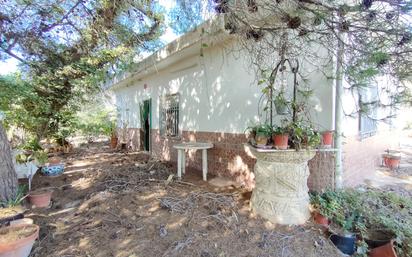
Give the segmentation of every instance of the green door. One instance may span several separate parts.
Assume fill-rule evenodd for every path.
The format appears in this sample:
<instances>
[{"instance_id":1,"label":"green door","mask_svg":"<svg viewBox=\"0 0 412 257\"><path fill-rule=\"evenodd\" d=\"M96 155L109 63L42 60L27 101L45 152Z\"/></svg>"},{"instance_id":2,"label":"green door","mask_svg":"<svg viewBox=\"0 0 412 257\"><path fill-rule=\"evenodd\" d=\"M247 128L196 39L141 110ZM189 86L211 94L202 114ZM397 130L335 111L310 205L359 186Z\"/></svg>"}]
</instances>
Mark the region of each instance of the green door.
<instances>
[{"instance_id":1,"label":"green door","mask_svg":"<svg viewBox=\"0 0 412 257\"><path fill-rule=\"evenodd\" d=\"M150 151L150 140L151 120L151 99L150 99L143 101L140 105L140 115L141 129L143 133L143 137L141 137L143 140L143 149L147 151Z\"/></svg>"}]
</instances>

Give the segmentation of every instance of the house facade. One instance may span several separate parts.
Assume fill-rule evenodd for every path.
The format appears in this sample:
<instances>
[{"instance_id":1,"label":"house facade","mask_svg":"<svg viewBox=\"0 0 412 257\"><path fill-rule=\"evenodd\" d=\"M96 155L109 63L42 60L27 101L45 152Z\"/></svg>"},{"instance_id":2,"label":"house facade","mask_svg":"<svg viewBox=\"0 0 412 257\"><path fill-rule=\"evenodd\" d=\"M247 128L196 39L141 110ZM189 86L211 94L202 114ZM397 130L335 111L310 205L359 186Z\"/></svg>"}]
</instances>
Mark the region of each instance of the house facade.
<instances>
[{"instance_id":1,"label":"house facade","mask_svg":"<svg viewBox=\"0 0 412 257\"><path fill-rule=\"evenodd\" d=\"M262 121L260 101L262 88L257 85L255 74L246 52L238 49L236 39L224 31L223 20L217 19L201 25L195 30L184 35L139 63L133 72L122 74L107 84L115 96L118 113L118 127L128 132L123 142L131 149L150 151L154 156L173 163L177 162L177 151L173 148L173 144L188 141L212 142L215 147L208 151L208 164L210 173L221 176L229 176L248 187L253 187L253 168L255 160L243 145L248 139L245 129L254 123ZM385 135L377 133L375 129L361 135L360 124L361 117L344 117L344 144L343 148L344 180L346 185L354 185L361 182L361 177L366 177L373 172L379 161L380 153L389 146L383 139ZM307 83L314 92L313 96L310 100L310 119L320 131L334 129L335 93L333 79L328 79L322 72L311 72ZM320 151L309 163L311 174L308 183L311 189L318 190L335 186L335 155L333 151ZM201 153L190 151L186 159L186 165L195 169L201 170ZM351 109L353 100L348 93L343 102ZM275 124L285 118L279 115L275 117ZM374 127L369 124L368 130Z\"/></svg>"}]
</instances>

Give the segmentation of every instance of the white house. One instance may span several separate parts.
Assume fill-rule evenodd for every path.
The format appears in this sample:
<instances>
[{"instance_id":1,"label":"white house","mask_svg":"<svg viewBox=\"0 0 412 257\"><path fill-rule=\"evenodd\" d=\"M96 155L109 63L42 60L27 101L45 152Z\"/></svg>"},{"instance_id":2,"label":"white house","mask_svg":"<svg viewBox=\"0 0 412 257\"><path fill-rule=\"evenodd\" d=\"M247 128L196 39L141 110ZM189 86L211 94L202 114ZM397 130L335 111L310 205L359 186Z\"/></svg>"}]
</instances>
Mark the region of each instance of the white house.
<instances>
[{"instance_id":1,"label":"white house","mask_svg":"<svg viewBox=\"0 0 412 257\"><path fill-rule=\"evenodd\" d=\"M110 81L107 86L114 92L119 113L119 127L126 125L128 132L128 147L148 151L164 160L176 162L177 151L171 145L184 141L206 141L214 143L214 148L209 151L208 165L210 172L219 175L232 177L248 185L253 184L253 170L254 160L244 148L243 143L247 142L247 137L244 132L248 125L259 120L258 107L261 89L256 83L254 74L245 52L232 50L236 47L236 39L224 31L223 19L216 19L203 24L193 31L182 36L136 65L135 71L123 74ZM365 118L366 117L344 117L344 140L343 149L344 183L349 186L360 182L374 171L383 150L390 146L385 139L387 133L376 133L376 125ZM321 130L333 130L335 126L334 122L335 98L334 81L326 78L323 74L314 72L309 77L309 83L315 94L310 115L313 122ZM310 163L310 172L309 187L318 190L335 184L334 152L318 153ZM201 165L200 153L189 152L186 165L199 169ZM344 108L351 108L355 100L348 94L343 96ZM278 123L281 117L275 117ZM141 111L141 106L146 109Z\"/></svg>"}]
</instances>

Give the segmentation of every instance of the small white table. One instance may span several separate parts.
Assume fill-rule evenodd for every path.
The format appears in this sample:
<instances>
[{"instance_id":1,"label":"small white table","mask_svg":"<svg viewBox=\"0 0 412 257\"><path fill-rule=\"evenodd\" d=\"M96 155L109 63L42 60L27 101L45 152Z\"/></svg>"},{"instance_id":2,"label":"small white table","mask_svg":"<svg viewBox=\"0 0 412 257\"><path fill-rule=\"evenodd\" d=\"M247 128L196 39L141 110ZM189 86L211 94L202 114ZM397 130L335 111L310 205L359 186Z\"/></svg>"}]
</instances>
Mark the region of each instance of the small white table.
<instances>
[{"instance_id":1,"label":"small white table","mask_svg":"<svg viewBox=\"0 0 412 257\"><path fill-rule=\"evenodd\" d=\"M207 149L213 148L213 144L211 143L199 142L184 142L186 143L182 143L174 145L173 147L178 150L177 170L178 178L181 178L183 172L184 175L185 173L185 150L202 150L202 164L203 180L207 182Z\"/></svg>"}]
</instances>

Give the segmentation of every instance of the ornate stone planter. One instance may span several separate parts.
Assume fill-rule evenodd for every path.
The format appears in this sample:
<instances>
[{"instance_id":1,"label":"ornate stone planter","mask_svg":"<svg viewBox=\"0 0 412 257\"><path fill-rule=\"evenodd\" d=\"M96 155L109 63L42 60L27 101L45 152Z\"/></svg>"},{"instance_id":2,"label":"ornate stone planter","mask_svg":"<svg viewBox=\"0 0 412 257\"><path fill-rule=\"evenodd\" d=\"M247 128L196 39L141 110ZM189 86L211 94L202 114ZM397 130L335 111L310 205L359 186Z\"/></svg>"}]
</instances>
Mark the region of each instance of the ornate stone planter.
<instances>
[{"instance_id":1,"label":"ornate stone planter","mask_svg":"<svg viewBox=\"0 0 412 257\"><path fill-rule=\"evenodd\" d=\"M254 170L255 176L255 187L252 194L251 201L251 210L272 222L277 224L294 225L305 223L310 218L309 203L309 199L307 181L309 174L308 161L314 157L316 152L314 149L310 151L306 150L297 151L293 150L274 150L258 149L245 143L246 147L257 160Z\"/></svg>"}]
</instances>

